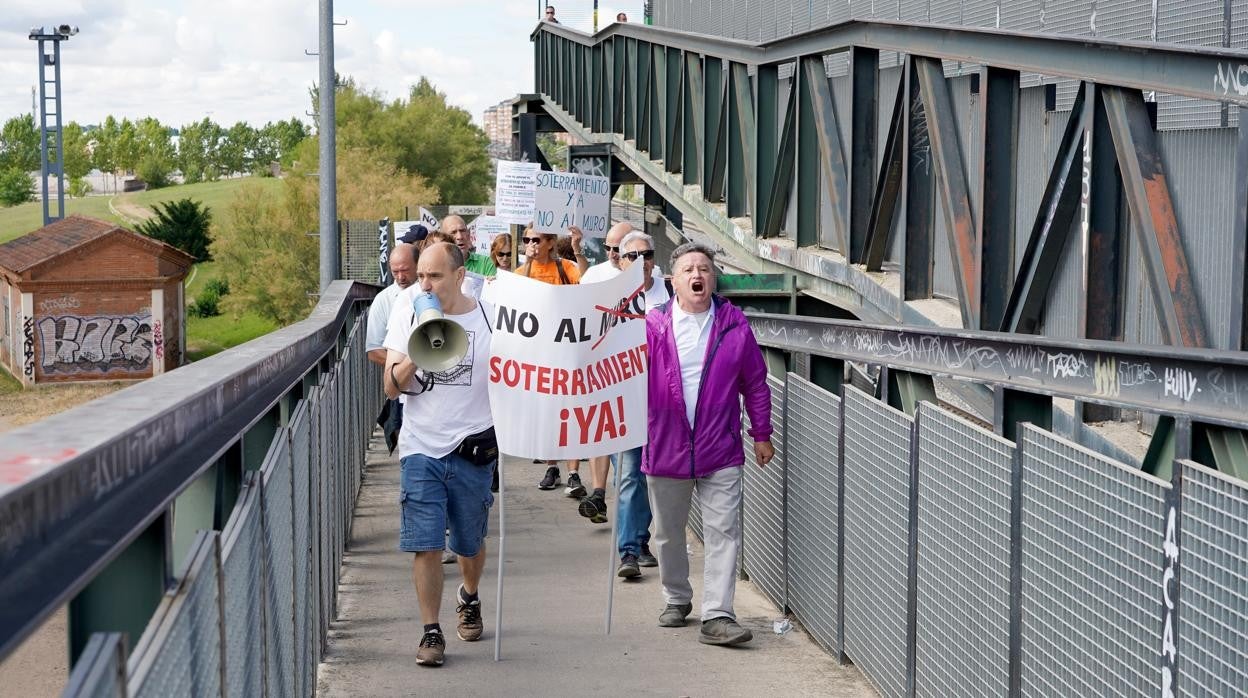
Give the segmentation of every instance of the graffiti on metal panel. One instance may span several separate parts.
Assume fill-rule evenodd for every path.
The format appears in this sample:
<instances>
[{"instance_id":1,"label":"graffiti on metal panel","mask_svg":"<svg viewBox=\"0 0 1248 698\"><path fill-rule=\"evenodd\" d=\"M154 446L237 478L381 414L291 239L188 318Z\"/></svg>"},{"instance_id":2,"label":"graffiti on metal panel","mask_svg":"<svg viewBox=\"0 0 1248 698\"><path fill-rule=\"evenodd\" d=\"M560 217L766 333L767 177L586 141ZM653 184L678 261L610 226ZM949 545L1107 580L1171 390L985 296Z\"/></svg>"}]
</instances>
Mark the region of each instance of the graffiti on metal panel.
<instances>
[{"instance_id":1,"label":"graffiti on metal panel","mask_svg":"<svg viewBox=\"0 0 1248 698\"><path fill-rule=\"evenodd\" d=\"M55 312L63 312L78 309L81 304L79 300L76 296L67 295L59 297L41 300L39 306L41 311L45 314Z\"/></svg>"},{"instance_id":2,"label":"graffiti on metal panel","mask_svg":"<svg viewBox=\"0 0 1248 698\"><path fill-rule=\"evenodd\" d=\"M162 322L154 322L152 329L152 344L153 350L157 359L164 359L164 340Z\"/></svg>"},{"instance_id":3,"label":"graffiti on metal panel","mask_svg":"<svg viewBox=\"0 0 1248 698\"><path fill-rule=\"evenodd\" d=\"M587 156L572 158L570 169L577 174L605 177L610 176L606 169L606 158L599 156Z\"/></svg>"},{"instance_id":4,"label":"graffiti on metal panel","mask_svg":"<svg viewBox=\"0 0 1248 698\"><path fill-rule=\"evenodd\" d=\"M1157 376L1148 362L1120 361L1113 357L1101 357L1094 362L1093 375L1095 395L1105 397L1118 397L1123 389L1128 389L1150 383L1161 383L1162 379Z\"/></svg>"},{"instance_id":5,"label":"graffiti on metal panel","mask_svg":"<svg viewBox=\"0 0 1248 698\"><path fill-rule=\"evenodd\" d=\"M1219 92L1224 95L1228 95L1232 90L1240 96L1248 96L1248 64L1234 64L1218 62L1213 79L1213 88L1215 92Z\"/></svg>"},{"instance_id":6,"label":"graffiti on metal panel","mask_svg":"<svg viewBox=\"0 0 1248 698\"><path fill-rule=\"evenodd\" d=\"M1165 368L1165 395L1177 397L1184 401L1190 401L1196 391L1201 389L1197 387L1198 379L1191 373L1183 368Z\"/></svg>"},{"instance_id":7,"label":"graffiti on metal panel","mask_svg":"<svg viewBox=\"0 0 1248 698\"><path fill-rule=\"evenodd\" d=\"M1233 374L1220 367L1208 372L1206 380L1214 399L1218 404L1229 406L1241 407L1240 392L1237 377Z\"/></svg>"},{"instance_id":8,"label":"graffiti on metal panel","mask_svg":"<svg viewBox=\"0 0 1248 698\"><path fill-rule=\"evenodd\" d=\"M1164 538L1163 549L1165 565L1163 570L1161 586L1163 621L1160 656L1162 670L1161 695L1165 698L1172 698L1175 694L1174 688L1175 670L1177 663L1177 646L1175 636L1175 620L1179 581L1179 555L1178 507L1173 500L1178 498L1172 495L1172 500L1167 508L1166 528Z\"/></svg>"},{"instance_id":9,"label":"graffiti on metal panel","mask_svg":"<svg viewBox=\"0 0 1248 698\"><path fill-rule=\"evenodd\" d=\"M38 322L41 367L45 373L71 374L125 371L139 372L149 368L151 362L152 324L150 315L138 316L102 316L85 318L76 316L46 317Z\"/></svg>"},{"instance_id":10,"label":"graffiti on metal panel","mask_svg":"<svg viewBox=\"0 0 1248 698\"><path fill-rule=\"evenodd\" d=\"M24 373L28 379L33 379L35 367L34 362L34 318L29 316L24 318L23 335Z\"/></svg>"}]
</instances>

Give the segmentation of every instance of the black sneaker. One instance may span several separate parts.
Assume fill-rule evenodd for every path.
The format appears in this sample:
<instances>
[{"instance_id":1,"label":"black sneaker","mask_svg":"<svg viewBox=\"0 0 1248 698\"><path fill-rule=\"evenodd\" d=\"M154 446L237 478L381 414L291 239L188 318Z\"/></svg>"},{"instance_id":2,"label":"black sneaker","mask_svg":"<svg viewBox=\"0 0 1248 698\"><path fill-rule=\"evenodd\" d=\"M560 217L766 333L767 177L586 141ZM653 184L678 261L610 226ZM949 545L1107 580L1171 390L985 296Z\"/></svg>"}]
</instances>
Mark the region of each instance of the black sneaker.
<instances>
[{"instance_id":1,"label":"black sneaker","mask_svg":"<svg viewBox=\"0 0 1248 698\"><path fill-rule=\"evenodd\" d=\"M692 603L684 604L667 604L660 615L658 623L660 627L684 627L686 624L686 618L692 611Z\"/></svg>"},{"instance_id":2,"label":"black sneaker","mask_svg":"<svg viewBox=\"0 0 1248 698\"><path fill-rule=\"evenodd\" d=\"M419 644L416 659L418 665L429 666L440 666L444 663L445 641L442 633L436 630L425 632Z\"/></svg>"},{"instance_id":3,"label":"black sneaker","mask_svg":"<svg viewBox=\"0 0 1248 698\"><path fill-rule=\"evenodd\" d=\"M599 524L608 522L606 503L605 505L605 496L596 493L581 499L577 509L580 515L589 519L594 523Z\"/></svg>"},{"instance_id":4,"label":"black sneaker","mask_svg":"<svg viewBox=\"0 0 1248 698\"><path fill-rule=\"evenodd\" d=\"M573 498L581 498L586 496L587 490L582 484L581 480L578 472L571 472L568 477L567 486L564 491L566 496Z\"/></svg>"},{"instance_id":5,"label":"black sneaker","mask_svg":"<svg viewBox=\"0 0 1248 698\"><path fill-rule=\"evenodd\" d=\"M641 551L637 558L638 565L641 567L657 567L658 563L657 558L652 554L650 548L646 543L641 546Z\"/></svg>"},{"instance_id":6,"label":"black sneaker","mask_svg":"<svg viewBox=\"0 0 1248 698\"><path fill-rule=\"evenodd\" d=\"M624 579L635 578L641 576L641 572L638 565L638 557L631 554L625 554L622 558L617 571L617 576Z\"/></svg>"},{"instance_id":7,"label":"black sneaker","mask_svg":"<svg viewBox=\"0 0 1248 698\"><path fill-rule=\"evenodd\" d=\"M551 490L556 488L560 483L560 472L558 467L552 466L547 469L545 475L537 487L542 490Z\"/></svg>"},{"instance_id":8,"label":"black sneaker","mask_svg":"<svg viewBox=\"0 0 1248 698\"><path fill-rule=\"evenodd\" d=\"M753 638L750 630L741 627L736 621L731 618L725 616L710 619L702 623L701 630L699 634L699 642L706 644L727 646L740 644L748 642Z\"/></svg>"}]
</instances>

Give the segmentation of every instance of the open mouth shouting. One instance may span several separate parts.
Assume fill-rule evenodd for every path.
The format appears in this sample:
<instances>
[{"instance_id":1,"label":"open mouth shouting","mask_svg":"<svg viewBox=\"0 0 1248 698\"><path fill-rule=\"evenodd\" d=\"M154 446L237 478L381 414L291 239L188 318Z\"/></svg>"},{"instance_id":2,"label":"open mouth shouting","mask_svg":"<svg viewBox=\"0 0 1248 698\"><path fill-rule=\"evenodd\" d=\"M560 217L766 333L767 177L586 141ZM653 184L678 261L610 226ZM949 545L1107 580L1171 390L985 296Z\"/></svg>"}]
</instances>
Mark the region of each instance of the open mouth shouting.
<instances>
[{"instance_id":1,"label":"open mouth shouting","mask_svg":"<svg viewBox=\"0 0 1248 698\"><path fill-rule=\"evenodd\" d=\"M696 279L691 281L690 288L695 294L702 294L706 286L704 281L700 279Z\"/></svg>"}]
</instances>

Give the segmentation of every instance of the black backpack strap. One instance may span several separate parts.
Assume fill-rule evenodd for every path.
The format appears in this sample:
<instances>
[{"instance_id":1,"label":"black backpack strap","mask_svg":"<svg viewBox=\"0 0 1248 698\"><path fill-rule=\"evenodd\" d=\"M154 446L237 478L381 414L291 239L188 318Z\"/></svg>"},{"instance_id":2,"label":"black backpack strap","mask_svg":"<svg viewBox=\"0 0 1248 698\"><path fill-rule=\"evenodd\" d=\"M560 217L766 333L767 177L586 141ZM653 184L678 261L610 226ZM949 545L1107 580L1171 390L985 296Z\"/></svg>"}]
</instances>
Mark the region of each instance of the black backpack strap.
<instances>
[{"instance_id":1,"label":"black backpack strap","mask_svg":"<svg viewBox=\"0 0 1248 698\"><path fill-rule=\"evenodd\" d=\"M559 257L555 257L554 259L561 285L567 285L571 283L562 265L563 259Z\"/></svg>"}]
</instances>

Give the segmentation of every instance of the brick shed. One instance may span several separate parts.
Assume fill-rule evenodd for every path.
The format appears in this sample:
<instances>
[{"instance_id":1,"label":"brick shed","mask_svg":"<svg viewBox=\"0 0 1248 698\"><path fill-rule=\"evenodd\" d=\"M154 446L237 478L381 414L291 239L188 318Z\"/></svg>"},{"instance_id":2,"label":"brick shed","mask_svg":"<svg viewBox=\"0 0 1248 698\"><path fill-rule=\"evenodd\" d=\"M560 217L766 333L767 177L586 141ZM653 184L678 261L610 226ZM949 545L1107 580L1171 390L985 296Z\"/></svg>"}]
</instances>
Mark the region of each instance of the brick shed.
<instances>
[{"instance_id":1,"label":"brick shed","mask_svg":"<svg viewBox=\"0 0 1248 698\"><path fill-rule=\"evenodd\" d=\"M0 297L3 307L3 333L0 337L0 361L25 385L54 382L146 378L180 366L185 352L184 331L185 319L183 281L195 260L180 250L111 223L81 216L71 216L0 246Z\"/></svg>"}]
</instances>

